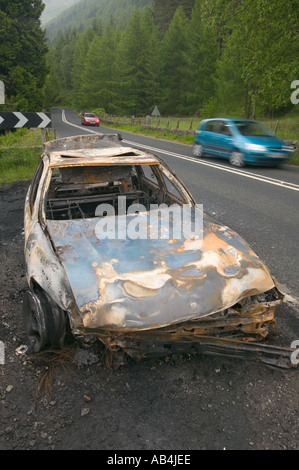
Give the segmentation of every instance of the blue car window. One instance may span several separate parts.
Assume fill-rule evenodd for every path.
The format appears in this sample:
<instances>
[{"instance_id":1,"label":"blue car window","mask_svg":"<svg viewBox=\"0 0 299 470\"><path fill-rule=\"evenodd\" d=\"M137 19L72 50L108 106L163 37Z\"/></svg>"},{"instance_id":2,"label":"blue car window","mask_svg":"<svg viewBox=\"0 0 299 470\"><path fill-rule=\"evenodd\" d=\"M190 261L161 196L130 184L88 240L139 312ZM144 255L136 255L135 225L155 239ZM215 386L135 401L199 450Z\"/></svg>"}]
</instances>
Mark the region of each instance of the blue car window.
<instances>
[{"instance_id":1,"label":"blue car window","mask_svg":"<svg viewBox=\"0 0 299 470\"><path fill-rule=\"evenodd\" d=\"M219 134L223 132L220 131L222 130L223 122L221 121L215 121L214 126L214 132Z\"/></svg>"},{"instance_id":2,"label":"blue car window","mask_svg":"<svg viewBox=\"0 0 299 470\"><path fill-rule=\"evenodd\" d=\"M270 130L269 130L264 126L261 124L257 122L252 122L238 121L235 123L240 133L244 135L245 136L261 136L259 137L271 136L273 135Z\"/></svg>"},{"instance_id":3,"label":"blue car window","mask_svg":"<svg viewBox=\"0 0 299 470\"><path fill-rule=\"evenodd\" d=\"M215 132L215 121L212 121L208 122L204 130L208 132Z\"/></svg>"},{"instance_id":4,"label":"blue car window","mask_svg":"<svg viewBox=\"0 0 299 470\"><path fill-rule=\"evenodd\" d=\"M228 125L224 122L221 122L221 126L219 132L220 133L224 135L230 136L232 135Z\"/></svg>"}]
</instances>

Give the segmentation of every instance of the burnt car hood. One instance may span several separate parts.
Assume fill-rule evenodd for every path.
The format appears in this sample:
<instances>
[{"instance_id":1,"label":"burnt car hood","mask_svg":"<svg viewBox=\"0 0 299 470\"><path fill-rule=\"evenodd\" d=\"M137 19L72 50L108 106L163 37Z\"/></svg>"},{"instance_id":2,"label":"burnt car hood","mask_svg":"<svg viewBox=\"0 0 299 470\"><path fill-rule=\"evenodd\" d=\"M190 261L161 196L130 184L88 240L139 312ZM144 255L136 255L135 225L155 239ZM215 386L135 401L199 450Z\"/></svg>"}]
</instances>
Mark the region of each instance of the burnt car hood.
<instances>
[{"instance_id":1,"label":"burnt car hood","mask_svg":"<svg viewBox=\"0 0 299 470\"><path fill-rule=\"evenodd\" d=\"M203 220L203 232L199 236L192 239L101 239L96 236L96 225L100 218L59 221L47 220L48 230L58 257L64 268L80 312L83 327L89 329L103 329L127 331L146 330L197 319L227 309L246 297L262 293L271 289L275 284L267 268L243 239L227 227L218 225L205 216Z\"/></svg>"}]
</instances>

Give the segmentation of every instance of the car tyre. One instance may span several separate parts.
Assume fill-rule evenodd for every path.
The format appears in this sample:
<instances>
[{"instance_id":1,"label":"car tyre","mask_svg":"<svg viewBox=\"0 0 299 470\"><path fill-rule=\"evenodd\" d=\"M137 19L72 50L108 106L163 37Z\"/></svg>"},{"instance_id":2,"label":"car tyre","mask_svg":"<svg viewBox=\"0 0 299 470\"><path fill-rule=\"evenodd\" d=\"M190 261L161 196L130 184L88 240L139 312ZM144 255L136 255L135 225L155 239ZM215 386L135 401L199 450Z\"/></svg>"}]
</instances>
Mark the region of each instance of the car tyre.
<instances>
[{"instance_id":1,"label":"car tyre","mask_svg":"<svg viewBox=\"0 0 299 470\"><path fill-rule=\"evenodd\" d=\"M54 349L61 349L63 345L66 332L66 314L58 305L54 303L46 293L40 289L34 290L36 291L29 290L25 292L23 302L23 314L25 330L27 335L29 350L35 353L47 348Z\"/></svg>"},{"instance_id":2,"label":"car tyre","mask_svg":"<svg viewBox=\"0 0 299 470\"><path fill-rule=\"evenodd\" d=\"M202 157L203 157L204 153L203 150L203 146L200 144L195 144L193 147L193 155L199 158Z\"/></svg>"},{"instance_id":3,"label":"car tyre","mask_svg":"<svg viewBox=\"0 0 299 470\"><path fill-rule=\"evenodd\" d=\"M237 150L236 150L232 152L229 159L230 164L233 166L240 168L245 166L245 159L243 153Z\"/></svg>"}]
</instances>

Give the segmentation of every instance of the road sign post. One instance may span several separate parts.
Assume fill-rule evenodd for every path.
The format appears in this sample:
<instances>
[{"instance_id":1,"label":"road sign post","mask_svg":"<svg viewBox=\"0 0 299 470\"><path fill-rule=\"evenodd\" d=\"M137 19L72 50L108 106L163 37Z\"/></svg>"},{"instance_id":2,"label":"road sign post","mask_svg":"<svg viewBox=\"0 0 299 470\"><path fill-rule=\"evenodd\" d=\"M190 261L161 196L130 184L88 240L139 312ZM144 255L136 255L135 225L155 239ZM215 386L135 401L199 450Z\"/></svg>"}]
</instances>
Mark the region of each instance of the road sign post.
<instances>
[{"instance_id":1,"label":"road sign post","mask_svg":"<svg viewBox=\"0 0 299 470\"><path fill-rule=\"evenodd\" d=\"M156 105L152 113L152 116L155 116L155 123L157 127L157 117L161 116L160 115L160 113Z\"/></svg>"}]
</instances>

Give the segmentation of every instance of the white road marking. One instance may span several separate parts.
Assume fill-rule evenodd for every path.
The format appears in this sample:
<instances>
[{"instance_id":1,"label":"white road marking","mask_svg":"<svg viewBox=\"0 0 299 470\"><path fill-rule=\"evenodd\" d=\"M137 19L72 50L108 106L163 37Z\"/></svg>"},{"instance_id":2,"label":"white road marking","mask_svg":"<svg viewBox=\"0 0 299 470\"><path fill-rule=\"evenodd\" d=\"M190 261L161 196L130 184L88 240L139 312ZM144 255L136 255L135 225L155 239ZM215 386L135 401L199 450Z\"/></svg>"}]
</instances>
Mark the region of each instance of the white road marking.
<instances>
[{"instance_id":1,"label":"white road marking","mask_svg":"<svg viewBox=\"0 0 299 470\"><path fill-rule=\"evenodd\" d=\"M266 183L278 186L295 191L299 191L299 185L279 180L265 176L252 173L239 169L230 168L220 164L212 162L208 162L196 159L196 158L179 154L165 150L149 146L143 144L139 144L135 142L128 141L124 139L123 142L130 145L134 147L139 147L143 148L152 152L160 153L177 158L182 160L186 160L196 164L208 166L220 170L239 175L240 176L252 179ZM62 112L62 118L63 122L74 127L76 127L82 130L82 126L77 125L69 122L66 118L64 109ZM92 129L84 128L84 131L89 132L95 134L100 132L100 130L97 131Z\"/></svg>"}]
</instances>

